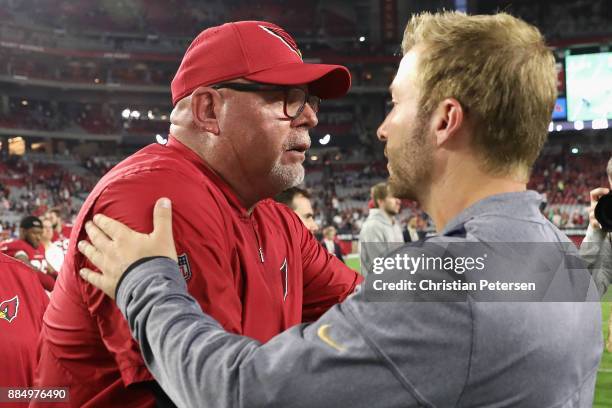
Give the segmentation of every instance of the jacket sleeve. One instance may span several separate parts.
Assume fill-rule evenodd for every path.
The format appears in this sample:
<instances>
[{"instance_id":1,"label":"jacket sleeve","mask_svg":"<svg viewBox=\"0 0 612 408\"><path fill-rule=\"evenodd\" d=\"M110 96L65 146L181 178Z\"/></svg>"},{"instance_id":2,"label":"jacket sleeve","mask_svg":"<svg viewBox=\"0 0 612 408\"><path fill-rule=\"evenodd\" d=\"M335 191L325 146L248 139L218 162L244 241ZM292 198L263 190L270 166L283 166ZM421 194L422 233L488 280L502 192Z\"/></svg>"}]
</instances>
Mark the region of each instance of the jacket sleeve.
<instances>
[{"instance_id":1,"label":"jacket sleeve","mask_svg":"<svg viewBox=\"0 0 612 408\"><path fill-rule=\"evenodd\" d=\"M140 173L125 177L109 186L99 197L87 218L91 217L96 213L102 213L120 221L140 232L152 231L152 221L149 215L156 200L163 196L170 197L173 202L173 234L177 237L176 244L177 253L189 264L191 273L188 286L190 291L204 309L216 318L229 332L240 332L242 307L239 297L234 289L234 279L228 256L223 256L229 252L224 246L224 228L215 214L216 209L212 206L204 206L205 201L192 199L201 195L190 188L179 192L174 186L181 183L181 173L166 172L162 174L150 173ZM146 370L139 351L120 312L109 298L101 291L78 278L86 304L91 314L95 319L105 346L113 356L122 374L123 381L128 384L151 380L151 376ZM76 273L86 260L77 253L75 269L70 273ZM156 179L156 189L140 187ZM203 233L207 238L203 240Z\"/></svg>"},{"instance_id":2,"label":"jacket sleeve","mask_svg":"<svg viewBox=\"0 0 612 408\"><path fill-rule=\"evenodd\" d=\"M403 387L398 379L397 368L373 349L371 345L354 323L353 312L342 305L336 305L318 321L311 325L298 325L275 337L264 345L252 339L225 332L216 320L203 312L197 303L188 293L174 261L166 258L159 258L137 266L126 275L118 289L117 304L126 317L132 333L139 343L146 364L164 390L179 407L292 407L333 406L372 407L384 395L389 406L418 407L412 393Z\"/></svg>"},{"instance_id":3,"label":"jacket sleeve","mask_svg":"<svg viewBox=\"0 0 612 408\"><path fill-rule=\"evenodd\" d=\"M301 241L301 248L303 275L303 313L302 322L314 321L334 305L341 302L349 296L363 279L361 275L351 269L336 257L328 252L304 226L295 214L290 215L295 219L296 235Z\"/></svg>"}]
</instances>

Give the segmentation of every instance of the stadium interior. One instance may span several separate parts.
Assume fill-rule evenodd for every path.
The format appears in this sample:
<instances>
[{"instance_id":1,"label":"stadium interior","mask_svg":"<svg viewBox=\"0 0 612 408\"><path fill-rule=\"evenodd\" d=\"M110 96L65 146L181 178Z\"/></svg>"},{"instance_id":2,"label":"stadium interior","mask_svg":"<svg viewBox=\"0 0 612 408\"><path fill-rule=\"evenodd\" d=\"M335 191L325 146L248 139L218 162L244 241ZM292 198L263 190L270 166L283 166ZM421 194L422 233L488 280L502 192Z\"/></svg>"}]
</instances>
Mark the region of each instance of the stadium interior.
<instances>
[{"instance_id":1,"label":"stadium interior","mask_svg":"<svg viewBox=\"0 0 612 408\"><path fill-rule=\"evenodd\" d=\"M50 208L59 208L65 221L70 223L98 179L122 159L150 143L165 143L168 137L169 115L172 109L169 86L186 47L200 30L231 20L266 20L282 26L295 37L306 61L342 64L350 68L353 84L347 97L322 102L318 126L311 131L312 149L307 153L305 186L311 193L319 232L326 226L335 225L344 254L358 267L357 237L368 212L371 186L388 177L382 144L376 139L376 130L388 111L389 87L401 58L399 47L405 23L411 14L422 10L457 9L475 13L509 12L539 27L556 54L558 99L550 122L548 141L532 172L529 187L545 196L544 214L579 246L588 226L589 190L607 184L606 165L612 154L612 9L607 0L513 0L434 0L316 0L310 1L246 0L0 0L0 237L4 240L17 237L20 219L28 215L43 216ZM606 352L601 366L595 407L612 407L612 354ZM432 234L435 228L416 202L403 201L398 220L404 226L413 215L419 218L418 228ZM610 308L603 307L605 322Z\"/></svg>"}]
</instances>

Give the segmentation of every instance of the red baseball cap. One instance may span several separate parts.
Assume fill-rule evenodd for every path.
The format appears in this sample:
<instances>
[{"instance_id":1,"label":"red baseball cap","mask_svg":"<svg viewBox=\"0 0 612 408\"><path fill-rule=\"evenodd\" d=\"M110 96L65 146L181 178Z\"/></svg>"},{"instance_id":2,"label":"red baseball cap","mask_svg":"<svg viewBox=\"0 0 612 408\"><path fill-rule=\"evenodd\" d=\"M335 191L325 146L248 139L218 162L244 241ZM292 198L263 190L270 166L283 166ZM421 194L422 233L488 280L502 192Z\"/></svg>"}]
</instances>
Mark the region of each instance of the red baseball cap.
<instances>
[{"instance_id":1,"label":"red baseball cap","mask_svg":"<svg viewBox=\"0 0 612 408\"><path fill-rule=\"evenodd\" d=\"M310 92L324 99L336 98L345 95L351 87L351 77L347 68L339 65L317 64L304 63L301 54L294 39L280 27L271 23L258 21L240 21L209 28L200 33L189 46L171 84L172 98L173 104L193 92L197 87L210 85L233 79L242 78L261 83L281 85L295 85L308 84Z\"/></svg>"}]
</instances>

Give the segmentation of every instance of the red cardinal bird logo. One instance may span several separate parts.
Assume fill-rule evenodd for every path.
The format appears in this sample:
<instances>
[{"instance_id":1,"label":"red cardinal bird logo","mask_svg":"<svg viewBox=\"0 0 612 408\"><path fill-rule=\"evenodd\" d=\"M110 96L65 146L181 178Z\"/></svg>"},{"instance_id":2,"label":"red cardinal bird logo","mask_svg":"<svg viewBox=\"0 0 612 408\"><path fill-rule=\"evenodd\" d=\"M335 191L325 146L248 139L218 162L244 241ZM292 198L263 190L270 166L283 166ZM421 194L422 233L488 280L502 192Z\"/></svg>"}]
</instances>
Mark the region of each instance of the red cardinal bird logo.
<instances>
[{"instance_id":1,"label":"red cardinal bird logo","mask_svg":"<svg viewBox=\"0 0 612 408\"><path fill-rule=\"evenodd\" d=\"M9 323L13 321L16 317L18 312L19 304L19 299L17 295L11 299L0 302L0 319L6 319Z\"/></svg>"}]
</instances>

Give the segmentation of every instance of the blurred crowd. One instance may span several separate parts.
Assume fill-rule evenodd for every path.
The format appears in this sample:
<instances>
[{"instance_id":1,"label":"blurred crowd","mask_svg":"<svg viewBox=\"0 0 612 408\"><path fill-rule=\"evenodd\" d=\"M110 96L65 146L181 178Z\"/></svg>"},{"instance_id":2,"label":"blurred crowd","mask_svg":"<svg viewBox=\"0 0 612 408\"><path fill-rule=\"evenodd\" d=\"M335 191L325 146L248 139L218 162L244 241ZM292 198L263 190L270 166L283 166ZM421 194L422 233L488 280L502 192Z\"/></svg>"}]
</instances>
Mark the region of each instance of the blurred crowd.
<instances>
[{"instance_id":1,"label":"blurred crowd","mask_svg":"<svg viewBox=\"0 0 612 408\"><path fill-rule=\"evenodd\" d=\"M61 208L68 220L77 213L82 202L97 180L117 163L118 158L101 157L87 157L80 164L89 176L79 175L57 164L26 160L17 156L9 156L0 163L0 221L4 236L15 234L16 218L27 215L42 215L51 207ZM334 226L339 235L358 235L372 205L370 194L371 186L387 178L386 166L383 161L359 161L362 156L349 156L354 162L333 161L331 157L325 156L315 165L309 163L305 186L311 193L315 219L320 226ZM609 158L607 153L590 153L574 154L563 152L544 155L537 161L528 187L541 193L544 200L542 211L551 222L563 229L585 229L588 223L589 191L593 188L606 185L605 164ZM419 230L434 230L430 219L414 201L402 200L401 210L397 217L403 229L415 218ZM11 220L6 219L7 214L15 214Z\"/></svg>"},{"instance_id":2,"label":"blurred crowd","mask_svg":"<svg viewBox=\"0 0 612 408\"><path fill-rule=\"evenodd\" d=\"M22 217L28 215L41 216L52 208L57 208L69 219L76 215L84 198L96 183L96 177L86 177L75 174L59 165L35 161L27 161L20 157L14 155L0 161L0 221L2 229L0 233L3 238L15 237L17 233L16 227Z\"/></svg>"}]
</instances>

